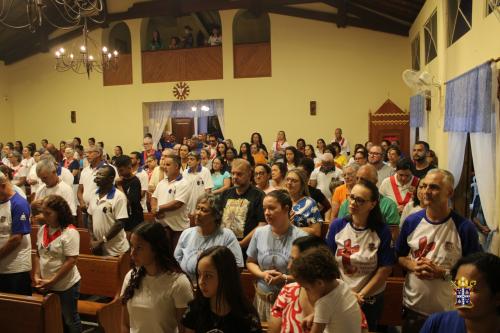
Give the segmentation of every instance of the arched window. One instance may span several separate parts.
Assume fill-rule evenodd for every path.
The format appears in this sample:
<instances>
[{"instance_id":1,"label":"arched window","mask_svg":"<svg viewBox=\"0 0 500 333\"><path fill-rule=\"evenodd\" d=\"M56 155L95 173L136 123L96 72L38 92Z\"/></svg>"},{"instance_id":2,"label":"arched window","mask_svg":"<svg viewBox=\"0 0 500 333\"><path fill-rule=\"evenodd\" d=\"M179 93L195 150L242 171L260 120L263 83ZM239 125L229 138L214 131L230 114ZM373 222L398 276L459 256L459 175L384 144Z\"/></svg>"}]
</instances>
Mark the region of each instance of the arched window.
<instances>
[{"instance_id":1,"label":"arched window","mask_svg":"<svg viewBox=\"0 0 500 333\"><path fill-rule=\"evenodd\" d=\"M109 27L111 28L103 30L103 45L107 45L110 50L115 50L119 52L118 64L117 68L105 70L103 74L103 86L117 85L132 84L132 57L131 53L132 47L130 30L127 24L123 22L119 22Z\"/></svg>"},{"instance_id":2,"label":"arched window","mask_svg":"<svg viewBox=\"0 0 500 333\"><path fill-rule=\"evenodd\" d=\"M234 59L234 78L271 77L271 54L270 31L270 21L268 13L262 13L256 16L253 12L246 10L240 10L236 15L233 21L233 37Z\"/></svg>"}]
</instances>

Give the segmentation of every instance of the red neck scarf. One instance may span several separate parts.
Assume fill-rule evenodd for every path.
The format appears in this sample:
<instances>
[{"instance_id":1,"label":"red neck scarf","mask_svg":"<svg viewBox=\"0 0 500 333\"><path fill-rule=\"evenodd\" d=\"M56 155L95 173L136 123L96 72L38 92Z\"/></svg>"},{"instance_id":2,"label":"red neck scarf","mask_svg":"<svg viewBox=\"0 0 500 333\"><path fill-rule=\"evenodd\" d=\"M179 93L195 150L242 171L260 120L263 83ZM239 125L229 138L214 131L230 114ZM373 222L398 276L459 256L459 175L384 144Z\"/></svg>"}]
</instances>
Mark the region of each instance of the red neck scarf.
<instances>
[{"instance_id":1,"label":"red neck scarf","mask_svg":"<svg viewBox=\"0 0 500 333\"><path fill-rule=\"evenodd\" d=\"M49 235L49 226L47 225L46 224L44 228L42 244L44 248L48 248L51 242L58 238L61 234L62 232L60 228L55 232L51 235ZM76 229L74 225L71 224L67 226L67 228Z\"/></svg>"}]
</instances>

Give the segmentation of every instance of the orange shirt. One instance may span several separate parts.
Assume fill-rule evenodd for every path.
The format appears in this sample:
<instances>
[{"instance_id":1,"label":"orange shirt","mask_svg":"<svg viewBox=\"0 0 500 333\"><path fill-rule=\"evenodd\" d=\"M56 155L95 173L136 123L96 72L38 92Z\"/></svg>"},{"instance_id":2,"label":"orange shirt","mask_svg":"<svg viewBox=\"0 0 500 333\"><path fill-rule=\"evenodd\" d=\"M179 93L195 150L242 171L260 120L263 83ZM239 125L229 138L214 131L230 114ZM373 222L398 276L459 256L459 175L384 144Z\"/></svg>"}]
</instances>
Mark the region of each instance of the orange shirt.
<instances>
[{"instance_id":1,"label":"orange shirt","mask_svg":"<svg viewBox=\"0 0 500 333\"><path fill-rule=\"evenodd\" d=\"M332 197L332 203L338 203L339 206L348 198L349 192L348 192L346 184L342 184L344 185L341 185L336 188Z\"/></svg>"},{"instance_id":2,"label":"orange shirt","mask_svg":"<svg viewBox=\"0 0 500 333\"><path fill-rule=\"evenodd\" d=\"M266 164L267 162L266 158L265 157L264 153L260 152L257 153L252 155L254 159L256 165L259 164Z\"/></svg>"}]
</instances>

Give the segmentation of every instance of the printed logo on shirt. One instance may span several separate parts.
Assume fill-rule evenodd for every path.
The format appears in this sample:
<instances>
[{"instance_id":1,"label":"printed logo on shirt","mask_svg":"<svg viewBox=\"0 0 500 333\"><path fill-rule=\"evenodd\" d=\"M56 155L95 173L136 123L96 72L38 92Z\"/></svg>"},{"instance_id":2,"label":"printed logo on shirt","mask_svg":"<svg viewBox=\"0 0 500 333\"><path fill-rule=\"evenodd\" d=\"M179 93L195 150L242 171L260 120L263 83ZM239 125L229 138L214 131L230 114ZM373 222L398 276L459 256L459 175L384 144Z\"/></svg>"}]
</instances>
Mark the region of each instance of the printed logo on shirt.
<instances>
[{"instance_id":1,"label":"printed logo on shirt","mask_svg":"<svg viewBox=\"0 0 500 333\"><path fill-rule=\"evenodd\" d=\"M23 213L20 217L20 221L26 221L27 219L25 214Z\"/></svg>"},{"instance_id":2,"label":"printed logo on shirt","mask_svg":"<svg viewBox=\"0 0 500 333\"><path fill-rule=\"evenodd\" d=\"M448 241L446 241L444 245L444 249L447 251L452 251L454 248L454 244L452 242Z\"/></svg>"},{"instance_id":3,"label":"printed logo on shirt","mask_svg":"<svg viewBox=\"0 0 500 333\"><path fill-rule=\"evenodd\" d=\"M6 220L6 216L1 216L0 219L0 223L4 223Z\"/></svg>"},{"instance_id":4,"label":"printed logo on shirt","mask_svg":"<svg viewBox=\"0 0 500 333\"><path fill-rule=\"evenodd\" d=\"M420 258L424 257L431 251L435 249L435 242L428 243L427 237L425 236L421 238L420 238L418 243L419 245L419 249L413 252L413 254L412 254L414 258Z\"/></svg>"},{"instance_id":5,"label":"printed logo on shirt","mask_svg":"<svg viewBox=\"0 0 500 333\"><path fill-rule=\"evenodd\" d=\"M471 300L470 295L471 295L471 291L476 284L475 280L468 281L463 275L461 278L455 281L452 281L452 285L453 285L456 298L455 308L472 308L474 305Z\"/></svg>"},{"instance_id":6,"label":"printed logo on shirt","mask_svg":"<svg viewBox=\"0 0 500 333\"><path fill-rule=\"evenodd\" d=\"M356 273L357 269L355 266L351 265L351 263L350 258L352 254L359 252L360 249L360 245L352 246L351 241L351 239L348 239L344 241L344 247L337 250L336 256L338 256L342 257L342 261L344 273L348 275Z\"/></svg>"},{"instance_id":7,"label":"printed logo on shirt","mask_svg":"<svg viewBox=\"0 0 500 333\"><path fill-rule=\"evenodd\" d=\"M370 251L374 251L376 248L376 247L375 243L370 243L369 242L368 247Z\"/></svg>"}]
</instances>

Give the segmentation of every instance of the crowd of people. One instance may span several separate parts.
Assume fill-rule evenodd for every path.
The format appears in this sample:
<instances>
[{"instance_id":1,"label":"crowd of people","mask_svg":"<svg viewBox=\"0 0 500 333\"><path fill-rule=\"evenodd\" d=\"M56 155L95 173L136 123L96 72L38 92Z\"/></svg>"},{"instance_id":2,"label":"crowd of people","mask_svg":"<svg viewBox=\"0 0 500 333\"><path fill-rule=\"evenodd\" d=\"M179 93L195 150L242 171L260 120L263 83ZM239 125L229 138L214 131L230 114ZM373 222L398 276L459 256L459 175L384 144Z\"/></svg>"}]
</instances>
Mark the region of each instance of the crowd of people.
<instances>
[{"instance_id":1,"label":"crowd of people","mask_svg":"<svg viewBox=\"0 0 500 333\"><path fill-rule=\"evenodd\" d=\"M153 30L151 40L149 46L149 50L154 51L165 49L175 49L199 47L208 46L217 46L222 45L222 39L221 32L219 27L213 27L210 34L207 38L200 29L194 38L192 26L186 25L184 28L184 34L181 36L174 36L170 37L169 45L165 45L161 37L160 33L158 29Z\"/></svg>"},{"instance_id":2,"label":"crowd of people","mask_svg":"<svg viewBox=\"0 0 500 333\"><path fill-rule=\"evenodd\" d=\"M406 271L403 293L403 332L449 332L449 327L455 327L454 332L496 332L500 326L498 314L500 258L482 252L476 225L452 210L450 205L455 181L451 172L437 168L437 158L425 141L416 141L410 156L404 156L398 142L356 144L353 151L339 127L330 143L319 138L314 146L299 138L294 146L288 142L284 131L280 131L268 149L259 133L254 133L236 149L231 140L203 134L177 141L172 134L166 132L156 146L148 133L143 139L143 150L125 154L120 146L115 146L110 157L101 143L90 137L84 149L80 138L60 142L58 149L44 138L39 149L34 142L24 146L21 141L3 143L0 170L0 291L30 295L33 291L58 293L61 299L63 323L69 332L81 332L81 322L77 311L80 277L76 264L79 248L79 236L75 226L84 226L89 231L91 252L95 255L116 256L129 252L134 266L124 278L122 292L123 312L123 332L262 332L262 322L267 324L269 332L374 332L380 329L386 283L396 263ZM450 282L463 277L477 282L470 297L474 307L454 310L453 291ZM245 269L256 278L254 303L249 302L243 290L239 275ZM40 224L37 241L37 253L32 263L30 238L31 224ZM144 222L144 213L154 214L155 222Z\"/></svg>"}]
</instances>

